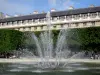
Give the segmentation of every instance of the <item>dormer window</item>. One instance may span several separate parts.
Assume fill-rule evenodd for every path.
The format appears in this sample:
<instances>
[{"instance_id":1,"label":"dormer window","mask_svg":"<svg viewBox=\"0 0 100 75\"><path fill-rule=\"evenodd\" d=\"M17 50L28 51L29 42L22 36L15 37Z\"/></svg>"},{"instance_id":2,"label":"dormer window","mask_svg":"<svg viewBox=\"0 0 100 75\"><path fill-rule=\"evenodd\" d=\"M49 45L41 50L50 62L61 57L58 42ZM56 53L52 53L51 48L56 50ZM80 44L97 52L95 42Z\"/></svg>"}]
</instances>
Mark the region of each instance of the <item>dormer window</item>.
<instances>
[{"instance_id":1,"label":"dormer window","mask_svg":"<svg viewBox=\"0 0 100 75\"><path fill-rule=\"evenodd\" d=\"M75 8L72 6L71 6L67 9L72 10Z\"/></svg>"},{"instance_id":2,"label":"dormer window","mask_svg":"<svg viewBox=\"0 0 100 75\"><path fill-rule=\"evenodd\" d=\"M95 7L93 4L89 6L90 8Z\"/></svg>"}]
</instances>

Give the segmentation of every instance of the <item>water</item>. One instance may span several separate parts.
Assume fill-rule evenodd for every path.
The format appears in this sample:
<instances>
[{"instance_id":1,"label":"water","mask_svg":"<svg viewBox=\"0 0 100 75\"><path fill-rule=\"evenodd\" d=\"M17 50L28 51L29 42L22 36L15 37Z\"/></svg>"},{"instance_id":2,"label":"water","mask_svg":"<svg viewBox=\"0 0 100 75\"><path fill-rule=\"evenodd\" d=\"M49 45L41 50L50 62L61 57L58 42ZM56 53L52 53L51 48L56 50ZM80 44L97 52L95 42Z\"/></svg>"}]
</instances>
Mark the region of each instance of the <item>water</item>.
<instances>
[{"instance_id":1,"label":"water","mask_svg":"<svg viewBox=\"0 0 100 75\"><path fill-rule=\"evenodd\" d=\"M51 19L50 13L49 11L46 17L47 17L47 23L48 21L47 27L48 31L46 31L40 34L39 39L33 32L31 36L34 41L36 46L37 56L33 53L30 51L26 49L22 50L23 51L16 52L14 53L18 56L20 56L19 60L20 59L23 60L23 58L27 58L31 60L31 59L36 61L35 62L33 61L25 62L21 62L17 63L19 62L4 64L5 63L1 64L0 65L0 75L100 75L100 65L98 64L91 64L70 62L71 59L80 59L84 58L84 54L86 53L82 52L74 53L67 49L67 45L66 41L67 31L65 30L61 30L58 35L57 40L55 44L53 40L53 35L51 29L51 22L50 18ZM12 58L12 60L10 62L14 60ZM17 60L18 62L18 59Z\"/></svg>"},{"instance_id":2,"label":"water","mask_svg":"<svg viewBox=\"0 0 100 75\"><path fill-rule=\"evenodd\" d=\"M86 64L82 63L84 64L80 63L72 63L68 64L68 66L63 69L57 69L49 70L47 69L48 70L43 70L35 68L33 68L35 67L31 65L33 64L26 64L28 65L24 64L19 64L21 63L17 64L19 63L15 64L16 63L12 64L11 63L9 64L0 64L0 75L100 75L100 64Z\"/></svg>"},{"instance_id":3,"label":"water","mask_svg":"<svg viewBox=\"0 0 100 75\"><path fill-rule=\"evenodd\" d=\"M41 33L39 37L38 37L33 33L32 32L31 36L34 41L36 46L36 50L34 51L37 51L38 55L38 59L39 57L41 61L37 62L37 64L35 64L35 67L43 69L49 69L62 68L66 67L67 63L70 63L67 61L68 62L63 62L62 64L61 59L66 59L66 58L70 60L69 58L81 57L78 55L82 55L83 54L84 57L84 53L80 53L82 54L78 53L74 55L71 55L71 51L67 49L67 45L66 41L67 37L66 39L67 34L67 30L60 30L59 35L58 35L56 43L54 43L53 39L53 35L51 29L51 25L52 27L51 23L51 19L50 12L48 12L46 16L47 24L47 28L48 30L44 32ZM32 55L31 53L28 54ZM52 61L53 60L55 61Z\"/></svg>"}]
</instances>

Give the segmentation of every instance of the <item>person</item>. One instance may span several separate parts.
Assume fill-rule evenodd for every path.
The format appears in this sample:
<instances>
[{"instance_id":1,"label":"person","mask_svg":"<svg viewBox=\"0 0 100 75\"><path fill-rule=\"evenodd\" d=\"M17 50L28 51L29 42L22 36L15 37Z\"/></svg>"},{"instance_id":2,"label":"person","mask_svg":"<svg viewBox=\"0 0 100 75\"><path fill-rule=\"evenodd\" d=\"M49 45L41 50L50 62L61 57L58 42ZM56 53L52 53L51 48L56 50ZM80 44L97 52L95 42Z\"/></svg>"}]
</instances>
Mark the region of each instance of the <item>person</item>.
<instances>
[{"instance_id":1,"label":"person","mask_svg":"<svg viewBox=\"0 0 100 75\"><path fill-rule=\"evenodd\" d=\"M91 56L91 59L93 59L93 56Z\"/></svg>"},{"instance_id":2,"label":"person","mask_svg":"<svg viewBox=\"0 0 100 75\"><path fill-rule=\"evenodd\" d=\"M96 59L98 59L98 55L96 53L95 58Z\"/></svg>"},{"instance_id":3,"label":"person","mask_svg":"<svg viewBox=\"0 0 100 75\"><path fill-rule=\"evenodd\" d=\"M92 52L92 59L95 59L95 54L96 53Z\"/></svg>"},{"instance_id":4,"label":"person","mask_svg":"<svg viewBox=\"0 0 100 75\"><path fill-rule=\"evenodd\" d=\"M14 55L8 58L12 58L10 59L15 58L17 57Z\"/></svg>"},{"instance_id":5,"label":"person","mask_svg":"<svg viewBox=\"0 0 100 75\"><path fill-rule=\"evenodd\" d=\"M87 51L85 51L85 56L88 57L88 55L89 55Z\"/></svg>"}]
</instances>

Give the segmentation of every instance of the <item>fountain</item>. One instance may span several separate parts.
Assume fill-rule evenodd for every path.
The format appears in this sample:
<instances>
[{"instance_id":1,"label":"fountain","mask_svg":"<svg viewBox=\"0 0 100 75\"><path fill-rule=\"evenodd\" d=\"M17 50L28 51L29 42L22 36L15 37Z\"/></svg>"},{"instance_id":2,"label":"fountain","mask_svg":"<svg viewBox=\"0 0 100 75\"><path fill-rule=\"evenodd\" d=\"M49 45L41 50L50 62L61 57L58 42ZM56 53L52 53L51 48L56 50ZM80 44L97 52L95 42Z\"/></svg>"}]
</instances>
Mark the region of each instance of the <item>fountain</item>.
<instances>
[{"instance_id":1,"label":"fountain","mask_svg":"<svg viewBox=\"0 0 100 75\"><path fill-rule=\"evenodd\" d=\"M80 58L84 57L84 52L82 52L74 53L66 48L67 44L66 43L67 30L60 30L59 34L57 38L56 45L53 41L53 34L51 30L51 29L50 12L48 12L46 17L47 19L47 26L48 30L40 34L40 36L38 37L33 33L31 34L32 38L32 40L34 40L36 47L37 47L35 51L37 51L37 55L36 55L29 50L25 49L15 52L16 56L20 56L20 58L10 59L0 59L0 64L1 62L0 69L0 75L17 75L21 74L28 75L36 75L34 74L39 73L39 75L46 75L50 74L55 75L55 74L60 75L75 75L86 74L91 75L100 74L100 61L98 60L82 59ZM86 64L88 63L93 63L91 64ZM80 59L75 59L78 58ZM98 64L95 64L96 63Z\"/></svg>"},{"instance_id":2,"label":"fountain","mask_svg":"<svg viewBox=\"0 0 100 75\"><path fill-rule=\"evenodd\" d=\"M37 37L36 36L33 32L32 35L32 37L34 40L36 47L37 47L38 57L37 59L40 59L36 61L38 62L34 65L35 67L43 69L54 69L59 67L60 68L64 68L67 64L69 59L70 60L68 57L70 56L71 52L72 51L67 50L66 47L66 37L67 33L66 35L67 31L65 30L60 30L56 43L56 44L54 47L53 36L51 29L51 16L49 11L46 16L47 24L47 31L44 32L40 34L39 38ZM69 58L75 57L75 55L71 57ZM67 58L67 61L65 61L65 58Z\"/></svg>"}]
</instances>

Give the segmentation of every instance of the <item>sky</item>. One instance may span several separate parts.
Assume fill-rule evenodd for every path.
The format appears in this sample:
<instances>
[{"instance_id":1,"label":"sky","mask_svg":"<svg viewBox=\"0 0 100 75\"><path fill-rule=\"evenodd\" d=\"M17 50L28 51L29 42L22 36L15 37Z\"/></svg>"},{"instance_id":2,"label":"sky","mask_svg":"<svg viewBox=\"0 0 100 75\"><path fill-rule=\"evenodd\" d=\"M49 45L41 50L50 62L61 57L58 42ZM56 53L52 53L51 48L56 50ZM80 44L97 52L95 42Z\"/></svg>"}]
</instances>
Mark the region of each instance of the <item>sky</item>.
<instances>
[{"instance_id":1,"label":"sky","mask_svg":"<svg viewBox=\"0 0 100 75\"><path fill-rule=\"evenodd\" d=\"M11 16L16 14L21 15L19 14L26 15L33 13L35 11L37 11L41 13L42 11L46 12L52 10L50 9L54 8L58 11L64 10L68 10L69 5L70 6L73 6L75 9L80 8L85 8L90 6L88 5L94 4L92 5L99 6L100 6L100 0L0 0L0 12L3 12L5 14L11 15Z\"/></svg>"}]
</instances>

